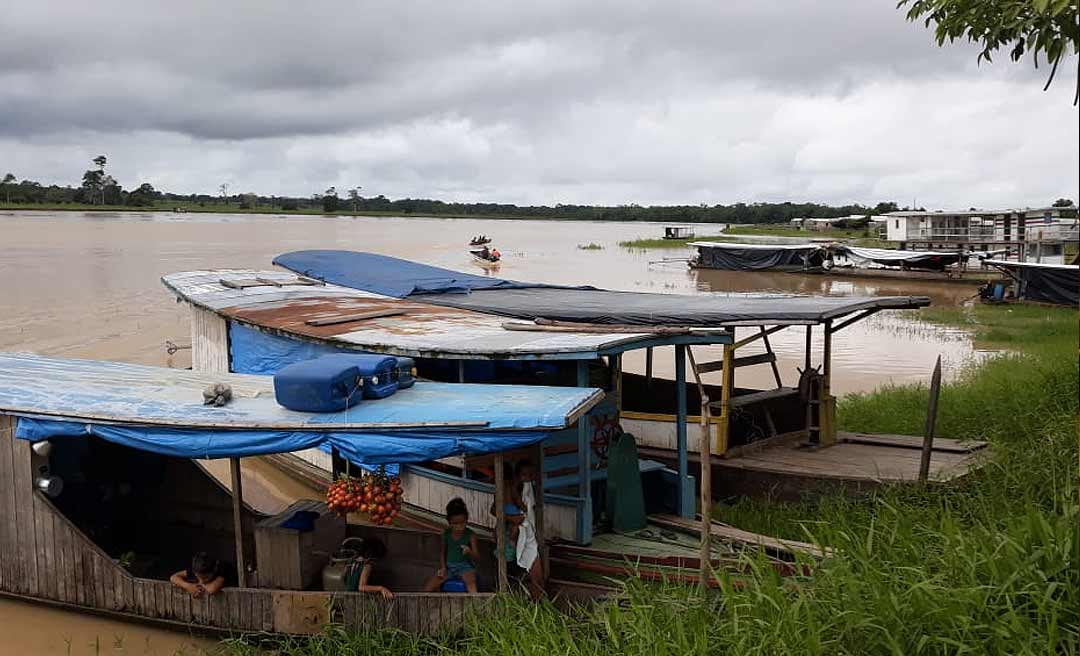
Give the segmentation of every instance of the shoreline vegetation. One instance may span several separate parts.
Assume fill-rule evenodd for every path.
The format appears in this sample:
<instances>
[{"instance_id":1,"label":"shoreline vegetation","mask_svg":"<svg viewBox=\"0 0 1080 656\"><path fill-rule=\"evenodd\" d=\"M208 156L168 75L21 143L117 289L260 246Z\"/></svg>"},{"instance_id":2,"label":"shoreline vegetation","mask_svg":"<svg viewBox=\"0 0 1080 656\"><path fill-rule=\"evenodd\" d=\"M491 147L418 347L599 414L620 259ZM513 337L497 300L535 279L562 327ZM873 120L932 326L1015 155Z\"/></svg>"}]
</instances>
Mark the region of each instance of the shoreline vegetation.
<instances>
[{"instance_id":1,"label":"shoreline vegetation","mask_svg":"<svg viewBox=\"0 0 1080 656\"><path fill-rule=\"evenodd\" d=\"M1036 306L979 306L918 311L923 322L971 330L979 343L1009 349L1004 353L964 365L960 376L942 387L937 432L942 437L989 440L994 457L982 470L955 484L885 488L858 499L831 492L815 501L792 503L746 500L717 505L716 517L739 527L831 546L838 555L798 578L782 579L752 554L743 557L744 574L717 573L721 590L704 594L695 587L628 581L616 601L588 606L568 616L547 603L537 607L515 598L498 601L491 616L476 618L462 635L425 639L389 631L357 635L333 628L315 637L271 639L267 644L237 638L219 644L220 655L251 656L268 647L289 656L388 652L406 654L672 654L704 653L759 654L930 654L953 653L1020 654L1077 653L1080 577L1077 559L1077 389L1080 379L1076 353L1078 330L1075 309ZM927 404L926 385L887 385L874 392L843 397L838 414L843 428L851 430L922 434Z\"/></svg>"},{"instance_id":2,"label":"shoreline vegetation","mask_svg":"<svg viewBox=\"0 0 1080 656\"><path fill-rule=\"evenodd\" d=\"M634 209L645 211L679 210L677 206L653 208L609 208L594 206L579 206L580 211L589 211L592 215L585 216L561 214L558 208L533 207L523 208L523 213L476 211L469 212L431 211L404 209L350 209L345 206L330 212L318 206L301 207L261 204L246 206L241 203L180 201L174 202L157 201L153 204L145 205L71 203L7 203L0 200L0 212L13 211L135 213L173 213L345 217L400 217L499 220L543 220L566 221L681 223L706 225L725 222L693 217L677 216L673 218L638 216ZM750 234L779 235L774 229L786 229L792 232L792 236L830 236L826 233L809 233L788 228L786 224L769 223L770 219L764 219L758 223L763 232L748 231L754 226L740 225L738 232L728 229L729 234ZM675 244L636 247L674 247L695 239L667 240L659 239L644 241L671 242ZM723 235L696 236L696 239L723 240ZM386 201L390 204L402 201ZM775 221L787 220L781 217Z\"/></svg>"}]
</instances>

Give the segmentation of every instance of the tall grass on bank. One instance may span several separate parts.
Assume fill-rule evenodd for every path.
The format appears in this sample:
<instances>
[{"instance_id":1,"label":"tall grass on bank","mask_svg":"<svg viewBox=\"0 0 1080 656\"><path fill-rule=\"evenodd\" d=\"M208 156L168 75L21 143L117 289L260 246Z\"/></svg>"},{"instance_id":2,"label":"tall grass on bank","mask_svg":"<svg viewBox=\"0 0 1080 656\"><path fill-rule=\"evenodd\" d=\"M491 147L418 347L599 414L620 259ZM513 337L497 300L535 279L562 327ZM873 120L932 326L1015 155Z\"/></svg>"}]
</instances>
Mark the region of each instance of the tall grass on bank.
<instances>
[{"instance_id":1,"label":"tall grass on bank","mask_svg":"<svg viewBox=\"0 0 1080 656\"><path fill-rule=\"evenodd\" d=\"M719 508L720 518L746 528L806 539L834 547L838 555L799 580L782 579L753 555L743 557L750 573L739 586L720 573L721 591L705 595L690 587L629 582L618 600L565 615L549 605L535 606L516 599L504 600L492 615L476 619L462 635L425 640L390 631L355 636L337 629L307 640L288 640L273 646L282 654L322 655L375 653L499 655L692 654L1077 654L1080 583L1077 555L1077 392L1080 385L1077 362L1077 316L1074 309L981 307L922 314L926 320L970 327L978 338L1013 350L970 367L942 390L938 424L941 437L984 439L992 443L995 459L978 473L946 486L889 487L861 500L832 494L817 502L782 504L748 500ZM890 386L872 393L845 397L840 408L841 423L849 429L919 434L925 420L927 390L921 386ZM251 644L232 641L221 646L225 654L256 654Z\"/></svg>"}]
</instances>

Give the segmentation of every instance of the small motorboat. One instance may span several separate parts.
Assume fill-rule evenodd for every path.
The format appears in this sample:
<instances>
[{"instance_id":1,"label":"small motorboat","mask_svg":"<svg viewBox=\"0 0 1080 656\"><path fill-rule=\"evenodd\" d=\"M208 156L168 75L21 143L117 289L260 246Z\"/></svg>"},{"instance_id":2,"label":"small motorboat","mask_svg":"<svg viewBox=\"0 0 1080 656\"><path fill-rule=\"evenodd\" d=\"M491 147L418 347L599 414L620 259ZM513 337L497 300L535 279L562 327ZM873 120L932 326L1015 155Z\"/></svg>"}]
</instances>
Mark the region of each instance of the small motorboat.
<instances>
[{"instance_id":1,"label":"small motorboat","mask_svg":"<svg viewBox=\"0 0 1080 656\"><path fill-rule=\"evenodd\" d=\"M477 263L487 266L498 264L501 259L501 254L497 248L491 247L485 244L481 246L472 246L468 249L470 254Z\"/></svg>"}]
</instances>

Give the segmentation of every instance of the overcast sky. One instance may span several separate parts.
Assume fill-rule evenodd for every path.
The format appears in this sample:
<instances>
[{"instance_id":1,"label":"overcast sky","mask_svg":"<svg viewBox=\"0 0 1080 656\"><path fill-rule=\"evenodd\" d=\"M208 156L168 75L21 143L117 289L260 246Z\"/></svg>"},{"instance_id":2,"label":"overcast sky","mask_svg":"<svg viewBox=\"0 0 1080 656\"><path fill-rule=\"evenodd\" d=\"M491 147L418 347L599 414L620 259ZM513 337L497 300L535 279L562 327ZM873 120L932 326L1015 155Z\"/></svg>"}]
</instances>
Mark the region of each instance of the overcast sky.
<instances>
[{"instance_id":1,"label":"overcast sky","mask_svg":"<svg viewBox=\"0 0 1080 656\"><path fill-rule=\"evenodd\" d=\"M212 193L225 181L233 192L308 195L326 188L363 186L363 194L524 203L663 204L805 200L829 203L896 201L940 208L1042 205L1062 195L1078 199L1078 111L1071 105L1076 59L1061 67L1055 87L1043 93L1044 71L1001 55L993 65L977 66L971 45L936 47L931 30L907 22L893 0L518 2L115 2L73 3L52 1L8 3L0 16L0 170L47 183L77 184L91 157L104 152L111 172L127 189L145 181L170 191Z\"/></svg>"}]
</instances>

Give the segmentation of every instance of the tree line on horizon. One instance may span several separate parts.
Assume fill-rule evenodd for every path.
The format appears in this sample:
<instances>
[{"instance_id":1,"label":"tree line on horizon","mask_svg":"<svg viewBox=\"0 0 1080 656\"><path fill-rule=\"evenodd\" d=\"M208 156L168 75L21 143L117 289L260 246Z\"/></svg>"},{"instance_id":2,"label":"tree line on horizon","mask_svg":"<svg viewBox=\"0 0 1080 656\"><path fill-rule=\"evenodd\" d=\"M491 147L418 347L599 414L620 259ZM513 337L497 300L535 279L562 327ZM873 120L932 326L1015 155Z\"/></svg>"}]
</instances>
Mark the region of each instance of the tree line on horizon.
<instances>
[{"instance_id":1,"label":"tree line on horizon","mask_svg":"<svg viewBox=\"0 0 1080 656\"><path fill-rule=\"evenodd\" d=\"M106 171L107 156L100 155L92 159L93 166L85 171L79 187L48 185L26 179L19 181L10 171L0 181L0 198L8 205L91 205L140 208L204 207L208 210L230 208L247 211L297 211L362 214L367 213L387 213L409 215L544 218L572 220L720 223L783 223L795 218L833 218L857 215L871 216L904 209L892 201L882 201L871 207L858 204L835 206L817 203L784 202L650 206L631 204L612 206L568 204L522 206L506 203L468 203L408 198L392 200L380 195L369 197L360 196L360 186L349 189L347 198L340 198L335 186L307 197L268 196L251 193L229 194L227 182L219 186L219 195L201 194L178 194L159 190L147 181L128 191ZM1055 204L1072 205L1068 199L1059 199Z\"/></svg>"}]
</instances>

